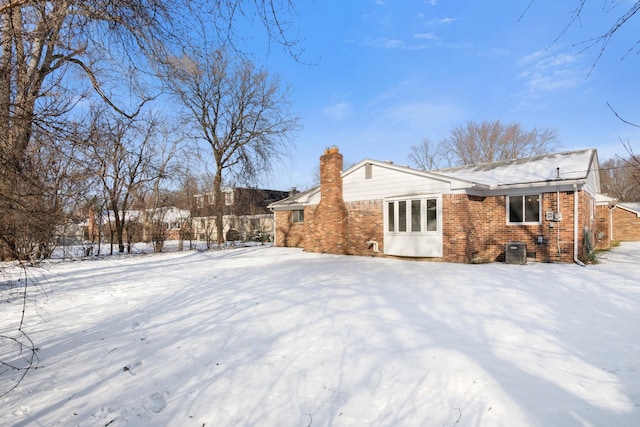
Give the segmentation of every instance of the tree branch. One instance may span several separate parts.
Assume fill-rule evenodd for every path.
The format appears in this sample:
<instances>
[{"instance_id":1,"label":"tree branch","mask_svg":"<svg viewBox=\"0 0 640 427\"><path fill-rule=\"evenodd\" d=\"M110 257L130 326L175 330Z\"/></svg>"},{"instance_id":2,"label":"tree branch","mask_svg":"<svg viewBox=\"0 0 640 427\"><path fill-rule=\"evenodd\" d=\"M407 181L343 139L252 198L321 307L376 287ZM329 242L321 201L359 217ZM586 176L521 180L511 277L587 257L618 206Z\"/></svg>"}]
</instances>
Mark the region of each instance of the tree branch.
<instances>
[{"instance_id":1,"label":"tree branch","mask_svg":"<svg viewBox=\"0 0 640 427\"><path fill-rule=\"evenodd\" d=\"M607 102L607 105L616 117L624 123L634 127L640 128L640 125L634 123L626 120L620 116L616 110Z\"/></svg>"},{"instance_id":2,"label":"tree branch","mask_svg":"<svg viewBox=\"0 0 640 427\"><path fill-rule=\"evenodd\" d=\"M138 106L137 109L133 114L129 114L114 104L114 103L102 90L101 86L91 68L82 61L76 58L70 57L66 61L77 65L84 71L91 81L93 88L103 100L106 103L115 111L121 115L129 119L134 119L140 112L143 106L148 102L158 97L145 98Z\"/></svg>"}]
</instances>

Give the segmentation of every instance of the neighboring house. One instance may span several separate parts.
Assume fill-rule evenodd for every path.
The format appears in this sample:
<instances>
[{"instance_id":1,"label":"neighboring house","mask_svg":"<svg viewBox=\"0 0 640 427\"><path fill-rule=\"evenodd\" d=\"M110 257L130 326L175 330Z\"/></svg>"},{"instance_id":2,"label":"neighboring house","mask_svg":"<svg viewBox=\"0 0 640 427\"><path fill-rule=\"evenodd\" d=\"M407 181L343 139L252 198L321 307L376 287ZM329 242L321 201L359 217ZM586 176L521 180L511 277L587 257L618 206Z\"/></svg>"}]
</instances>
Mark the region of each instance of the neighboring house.
<instances>
[{"instance_id":1,"label":"neighboring house","mask_svg":"<svg viewBox=\"0 0 640 427\"><path fill-rule=\"evenodd\" d=\"M613 232L612 239L619 241L640 241L640 203L629 203L625 202L616 204L612 209L611 213L612 215Z\"/></svg>"},{"instance_id":2,"label":"neighboring house","mask_svg":"<svg viewBox=\"0 0 640 427\"><path fill-rule=\"evenodd\" d=\"M592 149L433 171L418 170L385 162L366 159L342 172L342 156L336 147L330 147L320 158L320 186L271 204L276 221L276 246L303 247L306 251L338 254L379 255L434 259L452 262L488 262L504 260L508 242L519 242L518 247L524 247L528 258L546 262L570 262L588 259L594 243L594 232L597 222L596 200L600 191L597 151Z\"/></svg>"},{"instance_id":3,"label":"neighboring house","mask_svg":"<svg viewBox=\"0 0 640 427\"><path fill-rule=\"evenodd\" d=\"M144 210L126 210L125 215L125 226L124 233L125 241L137 242L141 241L148 242L158 240L179 240L184 237L185 232L188 233L191 227L190 211L170 206ZM104 210L98 216L94 211L90 211L86 226L85 239L91 241L110 241L110 230L115 228L113 210ZM162 236L157 235L162 232Z\"/></svg>"},{"instance_id":4,"label":"neighboring house","mask_svg":"<svg viewBox=\"0 0 640 427\"><path fill-rule=\"evenodd\" d=\"M613 239L613 232L614 228L613 219L613 209L616 205L618 199L602 194L598 194L596 197L596 221L594 227L594 240L596 249L607 249L611 247L611 242Z\"/></svg>"},{"instance_id":5,"label":"neighboring house","mask_svg":"<svg viewBox=\"0 0 640 427\"><path fill-rule=\"evenodd\" d=\"M257 240L261 239L272 240L275 233L275 222L268 205L289 196L290 192L277 190L250 188L230 188L223 191L225 201L224 205L223 228L225 240ZM194 234L197 240L212 242L217 241L214 209L215 201L213 193L195 194L196 207L193 213L193 222Z\"/></svg>"},{"instance_id":6,"label":"neighboring house","mask_svg":"<svg viewBox=\"0 0 640 427\"><path fill-rule=\"evenodd\" d=\"M187 238L190 233L191 227L191 212L188 210L180 209L171 205L170 207L162 207L155 209L151 209L144 211L143 220L143 241L174 240L181 240ZM163 234L158 237L158 233Z\"/></svg>"}]
</instances>

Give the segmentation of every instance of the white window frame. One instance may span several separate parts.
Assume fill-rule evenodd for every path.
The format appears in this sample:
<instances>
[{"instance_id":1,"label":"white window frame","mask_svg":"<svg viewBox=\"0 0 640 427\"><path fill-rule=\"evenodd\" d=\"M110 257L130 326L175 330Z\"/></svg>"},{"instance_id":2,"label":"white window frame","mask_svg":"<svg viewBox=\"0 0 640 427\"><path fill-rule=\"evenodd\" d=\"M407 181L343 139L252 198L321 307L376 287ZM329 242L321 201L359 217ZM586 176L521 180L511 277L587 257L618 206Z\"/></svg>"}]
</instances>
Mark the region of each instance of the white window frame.
<instances>
[{"instance_id":1,"label":"white window frame","mask_svg":"<svg viewBox=\"0 0 640 427\"><path fill-rule=\"evenodd\" d=\"M233 190L229 190L231 191L227 191L223 192L224 202L225 200L225 206L232 206L234 203L234 194Z\"/></svg>"},{"instance_id":2,"label":"white window frame","mask_svg":"<svg viewBox=\"0 0 640 427\"><path fill-rule=\"evenodd\" d=\"M442 204L440 196L435 195L431 196L412 196L386 199L385 204L384 220L385 233L391 235L438 235L441 231ZM436 200L436 230L427 230L427 200ZM412 201L420 201L420 230L416 231L412 230ZM404 231L400 231L400 223L399 206L401 202L405 202L405 219L404 223L405 227ZM389 205L393 206L393 232L390 229Z\"/></svg>"},{"instance_id":3,"label":"white window frame","mask_svg":"<svg viewBox=\"0 0 640 427\"><path fill-rule=\"evenodd\" d=\"M543 198L541 193L528 193L530 194L512 195L507 196L506 205L506 221L508 225L538 225L542 224L542 202ZM526 209L525 198L529 196L538 196L538 221L526 221ZM523 221L519 222L512 222L510 219L510 212L511 198L522 198L522 203Z\"/></svg>"},{"instance_id":4,"label":"white window frame","mask_svg":"<svg viewBox=\"0 0 640 427\"><path fill-rule=\"evenodd\" d=\"M291 222L294 224L304 223L304 209L296 209L291 211L292 212L291 217ZM302 214L302 218L301 220L299 213L297 216L296 213L301 212Z\"/></svg>"}]
</instances>

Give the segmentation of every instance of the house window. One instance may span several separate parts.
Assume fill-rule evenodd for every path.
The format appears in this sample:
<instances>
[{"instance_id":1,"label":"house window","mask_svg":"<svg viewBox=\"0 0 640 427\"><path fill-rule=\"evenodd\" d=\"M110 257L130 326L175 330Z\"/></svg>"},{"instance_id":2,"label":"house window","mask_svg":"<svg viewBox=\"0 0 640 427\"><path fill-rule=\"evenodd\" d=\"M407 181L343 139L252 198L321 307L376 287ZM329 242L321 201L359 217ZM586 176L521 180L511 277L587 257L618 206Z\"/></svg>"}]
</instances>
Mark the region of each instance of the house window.
<instances>
[{"instance_id":1,"label":"house window","mask_svg":"<svg viewBox=\"0 0 640 427\"><path fill-rule=\"evenodd\" d=\"M434 232L437 231L437 199L426 199L426 216L427 226L426 231Z\"/></svg>"},{"instance_id":2,"label":"house window","mask_svg":"<svg viewBox=\"0 0 640 427\"><path fill-rule=\"evenodd\" d=\"M421 232L421 200L411 200L411 232Z\"/></svg>"},{"instance_id":3,"label":"house window","mask_svg":"<svg viewBox=\"0 0 640 427\"><path fill-rule=\"evenodd\" d=\"M303 223L304 221L304 210L296 210L292 211L292 223Z\"/></svg>"},{"instance_id":4,"label":"house window","mask_svg":"<svg viewBox=\"0 0 640 427\"><path fill-rule=\"evenodd\" d=\"M233 191L228 191L224 193L225 204L226 206L230 206L234 204L234 195Z\"/></svg>"},{"instance_id":5,"label":"house window","mask_svg":"<svg viewBox=\"0 0 640 427\"><path fill-rule=\"evenodd\" d=\"M398 231L401 232L406 232L407 230L407 211L406 207L407 203L406 201L399 201L398 204Z\"/></svg>"},{"instance_id":6,"label":"house window","mask_svg":"<svg viewBox=\"0 0 640 427\"><path fill-rule=\"evenodd\" d=\"M537 194L535 195L513 196L509 196L507 205L508 209L508 222L514 224L522 224L526 223L537 224L541 223L540 212L541 212L540 203L541 197Z\"/></svg>"},{"instance_id":7,"label":"house window","mask_svg":"<svg viewBox=\"0 0 640 427\"><path fill-rule=\"evenodd\" d=\"M387 202L387 232L410 233L426 233L438 231L438 223L437 198L422 198L420 199L400 200Z\"/></svg>"}]
</instances>

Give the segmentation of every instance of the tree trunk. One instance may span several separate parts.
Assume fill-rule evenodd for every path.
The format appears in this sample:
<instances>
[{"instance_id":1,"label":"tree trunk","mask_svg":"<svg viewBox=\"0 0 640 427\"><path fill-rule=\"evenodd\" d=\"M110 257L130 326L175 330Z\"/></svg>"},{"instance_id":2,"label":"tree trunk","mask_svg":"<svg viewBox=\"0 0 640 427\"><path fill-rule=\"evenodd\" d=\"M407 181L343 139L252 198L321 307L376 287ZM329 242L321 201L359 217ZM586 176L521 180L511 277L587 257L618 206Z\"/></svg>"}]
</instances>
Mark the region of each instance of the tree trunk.
<instances>
[{"instance_id":1,"label":"tree trunk","mask_svg":"<svg viewBox=\"0 0 640 427\"><path fill-rule=\"evenodd\" d=\"M216 239L219 246L224 243L223 220L225 203L224 199L224 195L222 189L222 169L218 166L214 179L214 206L216 233Z\"/></svg>"}]
</instances>

